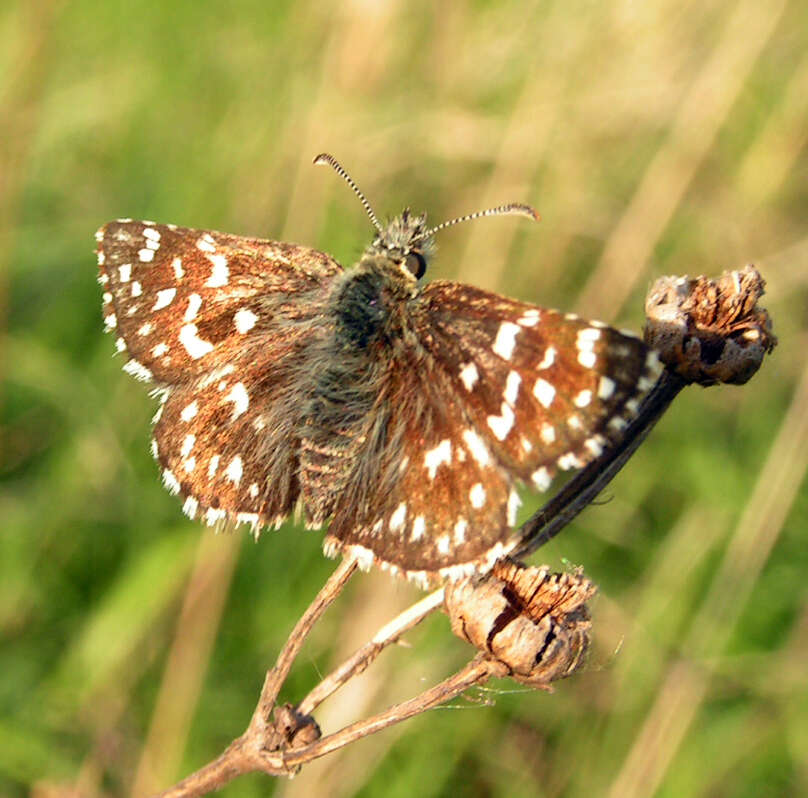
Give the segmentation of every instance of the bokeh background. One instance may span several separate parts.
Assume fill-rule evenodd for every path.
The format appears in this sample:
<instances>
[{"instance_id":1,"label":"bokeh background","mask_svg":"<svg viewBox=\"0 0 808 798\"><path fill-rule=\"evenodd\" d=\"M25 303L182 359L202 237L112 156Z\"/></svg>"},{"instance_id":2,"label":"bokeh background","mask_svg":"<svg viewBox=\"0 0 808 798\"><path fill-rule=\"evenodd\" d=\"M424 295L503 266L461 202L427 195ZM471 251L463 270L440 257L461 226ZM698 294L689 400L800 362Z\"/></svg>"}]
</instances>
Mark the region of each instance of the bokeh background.
<instances>
[{"instance_id":1,"label":"bokeh background","mask_svg":"<svg viewBox=\"0 0 808 798\"><path fill-rule=\"evenodd\" d=\"M217 755L247 724L264 675L294 622L334 566L320 551L321 535L289 524L255 542L244 533L217 536L182 517L179 504L163 490L147 448L154 401L121 368L101 327L93 231L110 218L129 216L297 241L353 262L372 233L359 204L336 175L310 163L324 149L341 159L383 217L410 206L437 220L507 201L529 201L542 212L540 226L519 218L487 219L444 232L431 273L640 329L645 288L660 274L712 274L755 261L769 282L766 299L781 345L745 388L687 389L599 503L532 559L561 568L582 565L602 589L593 605L595 641L586 668L549 695L501 682L311 764L293 781L247 776L226 787L227 796L808 796L808 572L806 466L808 459L808 6L801 0L461 2L141 2L30 0L0 7L0 260L2 404L0 427L0 795L137 796L166 786ZM472 653L437 615L326 705L317 716L326 732L416 693L458 668ZM311 638L282 697L295 701L338 661L420 593L380 573L357 577Z\"/></svg>"}]
</instances>

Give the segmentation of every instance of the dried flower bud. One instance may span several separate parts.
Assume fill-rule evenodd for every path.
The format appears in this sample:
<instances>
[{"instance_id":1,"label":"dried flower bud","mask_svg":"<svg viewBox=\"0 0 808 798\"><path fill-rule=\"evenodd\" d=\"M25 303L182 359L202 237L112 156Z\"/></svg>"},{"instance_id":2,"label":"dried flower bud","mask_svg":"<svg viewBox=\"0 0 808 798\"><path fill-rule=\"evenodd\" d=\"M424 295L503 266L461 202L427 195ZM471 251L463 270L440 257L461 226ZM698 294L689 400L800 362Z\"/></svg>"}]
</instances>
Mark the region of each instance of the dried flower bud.
<instances>
[{"instance_id":1,"label":"dried flower bud","mask_svg":"<svg viewBox=\"0 0 808 798\"><path fill-rule=\"evenodd\" d=\"M645 340L648 345L657 350L662 361L687 381L707 385L718 383L744 384L758 370L765 354L771 352L777 342L771 331L771 322L765 309L757 307L757 302L764 291L765 282L754 266L748 265L744 269L725 273L716 280L700 277L663 277L656 281L647 295Z\"/></svg>"},{"instance_id":2,"label":"dried flower bud","mask_svg":"<svg viewBox=\"0 0 808 798\"><path fill-rule=\"evenodd\" d=\"M472 644L489 658L502 663L516 680L537 687L548 689L551 682L570 675L580 667L589 642L590 619L585 603L596 591L596 587L578 571L574 573L551 573L547 567L528 567L504 559L497 563L489 574L471 578L447 585L445 603L454 633Z\"/></svg>"}]
</instances>

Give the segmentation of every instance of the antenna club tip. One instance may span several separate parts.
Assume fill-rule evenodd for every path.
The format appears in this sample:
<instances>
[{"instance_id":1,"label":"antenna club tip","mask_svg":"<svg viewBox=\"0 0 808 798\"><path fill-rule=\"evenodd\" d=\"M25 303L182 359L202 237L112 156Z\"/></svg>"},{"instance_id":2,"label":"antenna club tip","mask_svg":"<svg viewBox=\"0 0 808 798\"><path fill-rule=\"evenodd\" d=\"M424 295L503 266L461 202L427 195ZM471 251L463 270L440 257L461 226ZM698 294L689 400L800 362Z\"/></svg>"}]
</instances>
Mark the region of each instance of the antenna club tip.
<instances>
[{"instance_id":1,"label":"antenna club tip","mask_svg":"<svg viewBox=\"0 0 808 798\"><path fill-rule=\"evenodd\" d=\"M535 221L541 221L541 217L538 211L537 211L531 206L527 205L523 205L518 207L527 217L531 218Z\"/></svg>"},{"instance_id":2,"label":"antenna club tip","mask_svg":"<svg viewBox=\"0 0 808 798\"><path fill-rule=\"evenodd\" d=\"M324 152L319 154L314 157L312 162L314 165L331 164L333 159L331 155Z\"/></svg>"}]
</instances>

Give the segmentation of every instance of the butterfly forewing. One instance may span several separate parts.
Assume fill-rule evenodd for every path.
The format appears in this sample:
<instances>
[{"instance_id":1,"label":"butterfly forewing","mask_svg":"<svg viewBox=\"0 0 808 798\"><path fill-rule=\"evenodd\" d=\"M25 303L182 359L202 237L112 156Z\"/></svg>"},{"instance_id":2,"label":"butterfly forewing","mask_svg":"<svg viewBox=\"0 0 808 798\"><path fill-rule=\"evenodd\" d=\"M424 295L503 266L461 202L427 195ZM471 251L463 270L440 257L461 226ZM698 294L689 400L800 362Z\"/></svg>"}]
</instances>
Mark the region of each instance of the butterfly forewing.
<instances>
[{"instance_id":1,"label":"butterfly forewing","mask_svg":"<svg viewBox=\"0 0 808 798\"><path fill-rule=\"evenodd\" d=\"M127 369L139 377L172 384L199 376L237 357L258 335L270 336L265 345L271 346L273 336L284 335L284 325L316 312L324 283L342 269L333 259L318 251L283 243L173 226L130 221L109 222L98 232L100 277L104 290L104 317L107 328L118 331L117 349L132 358Z\"/></svg>"},{"instance_id":2,"label":"butterfly forewing","mask_svg":"<svg viewBox=\"0 0 808 798\"><path fill-rule=\"evenodd\" d=\"M660 373L659 360L638 338L598 323L509 299L462 284L437 281L423 289L424 312L428 313L430 334L423 339L438 363L453 380L451 391L463 405L476 433L486 440L497 460L509 473L546 491L557 469L579 468L599 455L608 442L617 438Z\"/></svg>"}]
</instances>

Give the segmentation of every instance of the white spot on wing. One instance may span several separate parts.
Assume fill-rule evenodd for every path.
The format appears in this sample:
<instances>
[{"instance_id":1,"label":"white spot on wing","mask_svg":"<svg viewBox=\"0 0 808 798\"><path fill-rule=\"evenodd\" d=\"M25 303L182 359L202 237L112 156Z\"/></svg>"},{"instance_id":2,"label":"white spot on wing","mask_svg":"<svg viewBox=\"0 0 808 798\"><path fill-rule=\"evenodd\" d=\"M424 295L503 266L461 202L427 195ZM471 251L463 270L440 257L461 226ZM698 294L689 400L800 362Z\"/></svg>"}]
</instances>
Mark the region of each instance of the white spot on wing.
<instances>
[{"instance_id":1,"label":"white spot on wing","mask_svg":"<svg viewBox=\"0 0 808 798\"><path fill-rule=\"evenodd\" d=\"M521 328L513 322L503 321L498 330L497 335L492 348L494 353L506 360L511 359L515 345L516 335L520 332Z\"/></svg>"},{"instance_id":2,"label":"white spot on wing","mask_svg":"<svg viewBox=\"0 0 808 798\"><path fill-rule=\"evenodd\" d=\"M578 332L576 342L579 348L585 348L584 342L593 342L599 340L602 334L601 330L591 327L582 329Z\"/></svg>"},{"instance_id":3,"label":"white spot on wing","mask_svg":"<svg viewBox=\"0 0 808 798\"><path fill-rule=\"evenodd\" d=\"M131 297L135 298L142 295L142 284L138 281L133 281L131 285Z\"/></svg>"},{"instance_id":4,"label":"white spot on wing","mask_svg":"<svg viewBox=\"0 0 808 798\"><path fill-rule=\"evenodd\" d=\"M229 271L227 258L223 255L219 254L207 255L213 266L211 274L205 285L212 288L217 287L222 287L227 285L229 280Z\"/></svg>"},{"instance_id":5,"label":"white spot on wing","mask_svg":"<svg viewBox=\"0 0 808 798\"><path fill-rule=\"evenodd\" d=\"M546 422L543 422L540 432L540 437L545 444L550 445L556 441L556 434L554 426Z\"/></svg>"},{"instance_id":6,"label":"white spot on wing","mask_svg":"<svg viewBox=\"0 0 808 798\"><path fill-rule=\"evenodd\" d=\"M542 466L531 475L531 481L540 491L545 491L550 487L552 480L550 473L546 467Z\"/></svg>"},{"instance_id":7,"label":"white spot on wing","mask_svg":"<svg viewBox=\"0 0 808 798\"><path fill-rule=\"evenodd\" d=\"M162 474L164 484L171 494L177 494L180 490L180 484L171 470L165 469Z\"/></svg>"},{"instance_id":8,"label":"white spot on wing","mask_svg":"<svg viewBox=\"0 0 808 798\"><path fill-rule=\"evenodd\" d=\"M248 409L249 405L249 396L247 390L242 382L237 382L232 387L229 393L225 396L223 401L229 401L234 403L232 420L236 419Z\"/></svg>"},{"instance_id":9,"label":"white spot on wing","mask_svg":"<svg viewBox=\"0 0 808 798\"><path fill-rule=\"evenodd\" d=\"M134 359L131 359L122 367L125 372L142 381L150 381L153 376L151 371L138 361Z\"/></svg>"},{"instance_id":10,"label":"white spot on wing","mask_svg":"<svg viewBox=\"0 0 808 798\"><path fill-rule=\"evenodd\" d=\"M460 378L464 385L467 391L471 391L478 380L479 376L477 368L473 362L465 363L460 372Z\"/></svg>"},{"instance_id":11,"label":"white spot on wing","mask_svg":"<svg viewBox=\"0 0 808 798\"><path fill-rule=\"evenodd\" d=\"M257 483L251 483L248 489L249 494L251 498L257 498L259 491L259 487Z\"/></svg>"},{"instance_id":12,"label":"white spot on wing","mask_svg":"<svg viewBox=\"0 0 808 798\"><path fill-rule=\"evenodd\" d=\"M152 262L155 253L153 249L147 248L143 248L138 251L138 257L141 262Z\"/></svg>"},{"instance_id":13,"label":"white spot on wing","mask_svg":"<svg viewBox=\"0 0 808 798\"><path fill-rule=\"evenodd\" d=\"M115 328L117 325L117 320L116 315L113 313L104 317L105 330L108 331Z\"/></svg>"},{"instance_id":14,"label":"white spot on wing","mask_svg":"<svg viewBox=\"0 0 808 798\"><path fill-rule=\"evenodd\" d=\"M537 370L543 370L548 368L553 365L557 351L554 346L548 346L545 352L542 361L537 365Z\"/></svg>"},{"instance_id":15,"label":"white spot on wing","mask_svg":"<svg viewBox=\"0 0 808 798\"><path fill-rule=\"evenodd\" d=\"M509 493L507 505L507 522L510 527L514 526L516 522L518 510L521 505L521 500L517 491L512 488Z\"/></svg>"},{"instance_id":16,"label":"white spot on wing","mask_svg":"<svg viewBox=\"0 0 808 798\"><path fill-rule=\"evenodd\" d=\"M198 404L196 400L194 400L184 407L180 414L181 420L186 423L192 420L198 413Z\"/></svg>"},{"instance_id":17,"label":"white spot on wing","mask_svg":"<svg viewBox=\"0 0 808 798\"><path fill-rule=\"evenodd\" d=\"M145 322L138 330L138 334L141 336L146 336L150 334L153 328L152 322Z\"/></svg>"},{"instance_id":18,"label":"white spot on wing","mask_svg":"<svg viewBox=\"0 0 808 798\"><path fill-rule=\"evenodd\" d=\"M220 460L220 456L217 454L212 456L209 463L208 472L208 477L212 478L217 472Z\"/></svg>"},{"instance_id":19,"label":"white spot on wing","mask_svg":"<svg viewBox=\"0 0 808 798\"><path fill-rule=\"evenodd\" d=\"M184 459L188 457L196 441L196 436L192 433L188 433L185 437L182 444L180 453L182 458Z\"/></svg>"},{"instance_id":20,"label":"white spot on wing","mask_svg":"<svg viewBox=\"0 0 808 798\"><path fill-rule=\"evenodd\" d=\"M538 378L533 389L533 393L536 398L545 408L549 408L552 403L556 393L555 388L548 382L542 378Z\"/></svg>"},{"instance_id":21,"label":"white spot on wing","mask_svg":"<svg viewBox=\"0 0 808 798\"><path fill-rule=\"evenodd\" d=\"M213 350L213 344L207 341L200 339L197 334L197 327L194 323L184 324L180 331L179 339L189 354L193 359L198 359Z\"/></svg>"},{"instance_id":22,"label":"white spot on wing","mask_svg":"<svg viewBox=\"0 0 808 798\"><path fill-rule=\"evenodd\" d=\"M465 430L462 434L463 439L470 453L477 463L482 466L487 466L490 461L490 456L487 448L483 440L470 428Z\"/></svg>"},{"instance_id":23,"label":"white spot on wing","mask_svg":"<svg viewBox=\"0 0 808 798\"><path fill-rule=\"evenodd\" d=\"M454 529L454 541L456 545L462 544L465 540L466 532L468 528L468 523L465 518L460 517L456 523Z\"/></svg>"},{"instance_id":24,"label":"white spot on wing","mask_svg":"<svg viewBox=\"0 0 808 798\"><path fill-rule=\"evenodd\" d=\"M523 315L517 320L517 324L524 327L532 327L539 323L540 317L540 311L537 309L529 309L523 313Z\"/></svg>"},{"instance_id":25,"label":"white spot on wing","mask_svg":"<svg viewBox=\"0 0 808 798\"><path fill-rule=\"evenodd\" d=\"M257 315L248 309L243 308L234 313L234 321L237 332L244 334L254 327L258 319Z\"/></svg>"},{"instance_id":26,"label":"white spot on wing","mask_svg":"<svg viewBox=\"0 0 808 798\"><path fill-rule=\"evenodd\" d=\"M588 439L584 442L584 447L595 457L599 457L603 451L603 447L597 438L593 437Z\"/></svg>"},{"instance_id":27,"label":"white spot on wing","mask_svg":"<svg viewBox=\"0 0 808 798\"><path fill-rule=\"evenodd\" d=\"M196 246L200 251L212 253L216 251L216 246L215 242L210 234L206 233L198 239L196 243Z\"/></svg>"},{"instance_id":28,"label":"white spot on wing","mask_svg":"<svg viewBox=\"0 0 808 798\"><path fill-rule=\"evenodd\" d=\"M391 531L396 532L403 528L406 520L407 508L406 502L401 502L391 516L389 523L389 527Z\"/></svg>"},{"instance_id":29,"label":"white spot on wing","mask_svg":"<svg viewBox=\"0 0 808 798\"><path fill-rule=\"evenodd\" d=\"M470 501L473 508L478 509L482 508L484 506L486 499L486 492L484 486L478 482L473 485L470 491L469 496Z\"/></svg>"},{"instance_id":30,"label":"white spot on wing","mask_svg":"<svg viewBox=\"0 0 808 798\"><path fill-rule=\"evenodd\" d=\"M152 357L158 358L164 355L168 352L168 346L164 342L160 342L152 348Z\"/></svg>"},{"instance_id":31,"label":"white spot on wing","mask_svg":"<svg viewBox=\"0 0 808 798\"><path fill-rule=\"evenodd\" d=\"M194 320L202 304L202 299L200 295L196 293L191 293L188 298L188 306L184 315L184 322L190 322Z\"/></svg>"},{"instance_id":32,"label":"white spot on wing","mask_svg":"<svg viewBox=\"0 0 808 798\"><path fill-rule=\"evenodd\" d=\"M615 381L605 375L600 378L597 395L600 400L608 400L614 393L616 386Z\"/></svg>"},{"instance_id":33,"label":"white spot on wing","mask_svg":"<svg viewBox=\"0 0 808 798\"><path fill-rule=\"evenodd\" d=\"M422 539L425 533L425 520L424 516L420 515L413 520L412 531L410 538L411 541L416 541Z\"/></svg>"},{"instance_id":34,"label":"white spot on wing","mask_svg":"<svg viewBox=\"0 0 808 798\"><path fill-rule=\"evenodd\" d=\"M158 291L156 301L151 311L157 311L169 305L173 300L176 294L176 288L170 288Z\"/></svg>"},{"instance_id":35,"label":"white spot on wing","mask_svg":"<svg viewBox=\"0 0 808 798\"><path fill-rule=\"evenodd\" d=\"M175 257L173 260L171 265L175 275L175 279L179 280L183 277L185 273L183 268L181 259L179 257Z\"/></svg>"},{"instance_id":36,"label":"white spot on wing","mask_svg":"<svg viewBox=\"0 0 808 798\"><path fill-rule=\"evenodd\" d=\"M236 455L227 466L225 473L225 478L237 485L240 481L243 474L243 462L240 456Z\"/></svg>"},{"instance_id":37,"label":"white spot on wing","mask_svg":"<svg viewBox=\"0 0 808 798\"><path fill-rule=\"evenodd\" d=\"M573 401L576 406L580 408L584 408L590 404L592 399L592 391L587 389L579 392L575 397Z\"/></svg>"},{"instance_id":38,"label":"white spot on wing","mask_svg":"<svg viewBox=\"0 0 808 798\"><path fill-rule=\"evenodd\" d=\"M430 479L434 479L438 468L442 464L447 464L451 463L452 452L451 441L448 439L443 439L435 448L425 452L424 465L428 472Z\"/></svg>"},{"instance_id":39,"label":"white spot on wing","mask_svg":"<svg viewBox=\"0 0 808 798\"><path fill-rule=\"evenodd\" d=\"M521 377L518 372L511 370L507 376L504 397L507 403L512 407L514 407L516 403L521 382Z\"/></svg>"},{"instance_id":40,"label":"white spot on wing","mask_svg":"<svg viewBox=\"0 0 808 798\"><path fill-rule=\"evenodd\" d=\"M193 496L188 496L185 501L183 507L183 511L189 518L193 520L196 516L198 509L198 502Z\"/></svg>"},{"instance_id":41,"label":"white spot on wing","mask_svg":"<svg viewBox=\"0 0 808 798\"><path fill-rule=\"evenodd\" d=\"M487 423L498 440L502 441L505 439L512 428L515 420L514 413L510 406L506 403L502 403L501 408L501 416L496 416L490 415L487 419Z\"/></svg>"},{"instance_id":42,"label":"white spot on wing","mask_svg":"<svg viewBox=\"0 0 808 798\"><path fill-rule=\"evenodd\" d=\"M222 509L209 508L206 512L204 518L206 525L212 526L225 519L226 517L226 511Z\"/></svg>"},{"instance_id":43,"label":"white spot on wing","mask_svg":"<svg viewBox=\"0 0 808 798\"><path fill-rule=\"evenodd\" d=\"M559 467L563 470L569 470L579 468L581 468L583 464L580 460L574 453L570 452L565 454L558 458L557 462Z\"/></svg>"},{"instance_id":44,"label":"white spot on wing","mask_svg":"<svg viewBox=\"0 0 808 798\"><path fill-rule=\"evenodd\" d=\"M122 264L119 268L119 278L121 282L126 282L130 281L131 277L132 268L131 264Z\"/></svg>"},{"instance_id":45,"label":"white spot on wing","mask_svg":"<svg viewBox=\"0 0 808 798\"><path fill-rule=\"evenodd\" d=\"M596 354L592 351L580 351L577 358L579 363L586 368L594 368L597 361Z\"/></svg>"}]
</instances>

